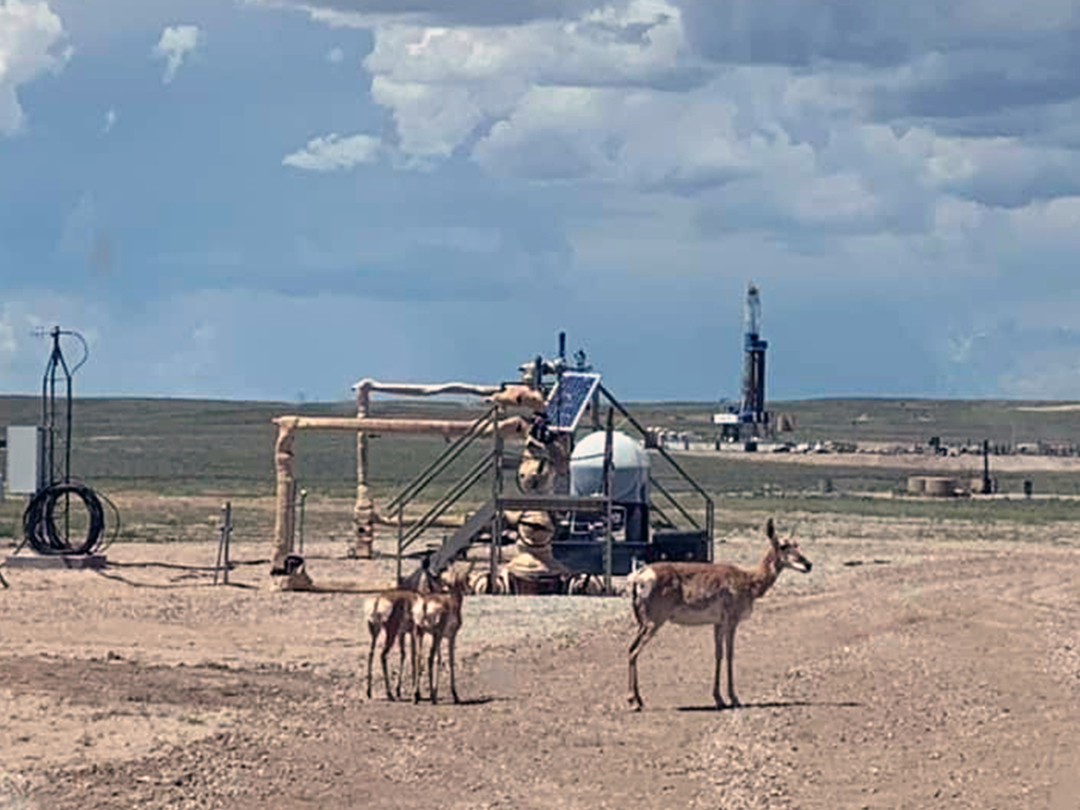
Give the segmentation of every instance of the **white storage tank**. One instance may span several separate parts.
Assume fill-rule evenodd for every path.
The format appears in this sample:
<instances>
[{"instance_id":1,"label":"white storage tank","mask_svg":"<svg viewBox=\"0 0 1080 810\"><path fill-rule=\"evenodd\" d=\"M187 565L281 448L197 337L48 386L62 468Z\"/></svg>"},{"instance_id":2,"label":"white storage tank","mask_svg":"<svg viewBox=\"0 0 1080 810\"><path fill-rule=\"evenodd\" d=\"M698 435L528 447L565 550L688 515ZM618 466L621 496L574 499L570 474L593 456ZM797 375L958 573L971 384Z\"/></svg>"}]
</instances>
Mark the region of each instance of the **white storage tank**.
<instances>
[{"instance_id":1,"label":"white storage tank","mask_svg":"<svg viewBox=\"0 0 1080 810\"><path fill-rule=\"evenodd\" d=\"M612 435L612 495L614 501L631 504L649 504L649 481L650 461L648 453L641 444L625 433L614 431ZM605 439L605 430L590 433L575 446L570 459L570 494L577 497L600 496L603 492L603 470Z\"/></svg>"}]
</instances>

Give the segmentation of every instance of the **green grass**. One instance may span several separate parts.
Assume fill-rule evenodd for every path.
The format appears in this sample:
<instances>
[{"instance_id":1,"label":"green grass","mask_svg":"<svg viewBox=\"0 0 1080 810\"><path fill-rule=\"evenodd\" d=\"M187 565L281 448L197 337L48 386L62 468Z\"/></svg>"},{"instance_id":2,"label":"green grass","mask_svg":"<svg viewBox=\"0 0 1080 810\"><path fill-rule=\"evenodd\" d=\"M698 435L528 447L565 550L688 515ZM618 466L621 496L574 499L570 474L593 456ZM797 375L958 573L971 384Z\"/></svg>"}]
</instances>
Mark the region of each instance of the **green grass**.
<instances>
[{"instance_id":1,"label":"green grass","mask_svg":"<svg viewBox=\"0 0 1080 810\"><path fill-rule=\"evenodd\" d=\"M768 403L771 411L795 416L796 431L783 437L797 441L836 440L917 443L926 444L934 435L949 443L977 443L986 439L996 444L1009 445L1025 442L1080 443L1080 412L1037 412L1018 410L1023 407L1053 404L1033 401L963 400L822 399ZM710 437L714 431L710 420L717 406L703 403L649 403L633 407L632 412L642 423L680 430L696 430Z\"/></svg>"},{"instance_id":2,"label":"green grass","mask_svg":"<svg viewBox=\"0 0 1080 810\"><path fill-rule=\"evenodd\" d=\"M286 403L137 399L80 399L75 402L72 472L106 494L120 491L170 495L212 495L223 499L272 495L275 484L273 448L276 431L271 418L286 413L341 416L354 414L352 402L295 404ZM1038 522L1080 519L1077 508L1067 501L997 502L961 500L942 503L853 497L813 497L826 477L838 493L885 493L902 491L912 469L846 466L819 467L760 459L751 463L720 456L678 456L678 463L709 492L722 497L726 509L759 508L764 498L781 510L838 511L856 514ZM900 441L925 443L933 435L952 442L988 440L1003 444L1032 441L1071 442L1080 435L1080 413L1017 411L1027 402L858 400L820 400L770 404L775 411L794 414L797 424L792 440ZM295 443L297 481L315 497L351 498L355 489L355 441L345 432L302 432ZM399 490L445 447L444 439L427 437L382 437L371 441L371 482L377 498L384 499ZM712 434L711 415L717 408L709 403L626 403L641 424ZM133 535L182 540L197 523L208 533L212 515L185 513L172 516L149 514L124 519ZM465 419L477 416L481 409L455 402L376 400L374 415ZM1034 472L1021 474L996 474L1002 492L1019 492L1025 479L1032 481L1036 492L1080 496L1080 475ZM41 403L37 397L0 397L0 425L38 423ZM470 449L427 493L435 498L488 447L485 442ZM0 535L19 535L23 499L13 497L0 506ZM675 493L686 493L686 486L659 458L653 467L656 478ZM482 501L490 484L484 480L467 496L470 501ZM332 521L318 517L315 524L328 531ZM257 532L270 531L261 516Z\"/></svg>"},{"instance_id":3,"label":"green grass","mask_svg":"<svg viewBox=\"0 0 1080 810\"><path fill-rule=\"evenodd\" d=\"M1060 499L1010 500L955 499L949 500L896 499L850 496L826 497L797 496L793 497L753 498L722 498L718 505L728 511L760 511L764 509L777 513L802 512L816 514L838 514L885 518L919 519L936 521L955 520L982 523L1008 522L1032 525L1044 525L1059 522L1074 522L1080 520L1080 502Z\"/></svg>"}]
</instances>

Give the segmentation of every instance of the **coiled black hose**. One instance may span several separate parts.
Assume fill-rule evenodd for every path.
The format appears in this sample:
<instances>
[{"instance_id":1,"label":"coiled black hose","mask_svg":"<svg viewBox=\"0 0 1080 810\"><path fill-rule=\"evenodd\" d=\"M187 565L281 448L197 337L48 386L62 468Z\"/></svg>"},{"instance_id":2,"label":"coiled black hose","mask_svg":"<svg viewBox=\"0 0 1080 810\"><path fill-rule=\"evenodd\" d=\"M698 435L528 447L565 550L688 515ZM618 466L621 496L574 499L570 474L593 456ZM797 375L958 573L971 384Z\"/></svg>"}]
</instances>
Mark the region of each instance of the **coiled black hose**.
<instances>
[{"instance_id":1,"label":"coiled black hose","mask_svg":"<svg viewBox=\"0 0 1080 810\"><path fill-rule=\"evenodd\" d=\"M105 535L105 517L102 502L95 490L82 483L69 482L53 484L44 488L31 501L23 515L24 538L36 552L43 555L87 555L103 549L102 540ZM85 540L76 546L57 527L55 514L58 501L66 496L76 496L83 501L89 518ZM117 508L105 497L115 512Z\"/></svg>"}]
</instances>

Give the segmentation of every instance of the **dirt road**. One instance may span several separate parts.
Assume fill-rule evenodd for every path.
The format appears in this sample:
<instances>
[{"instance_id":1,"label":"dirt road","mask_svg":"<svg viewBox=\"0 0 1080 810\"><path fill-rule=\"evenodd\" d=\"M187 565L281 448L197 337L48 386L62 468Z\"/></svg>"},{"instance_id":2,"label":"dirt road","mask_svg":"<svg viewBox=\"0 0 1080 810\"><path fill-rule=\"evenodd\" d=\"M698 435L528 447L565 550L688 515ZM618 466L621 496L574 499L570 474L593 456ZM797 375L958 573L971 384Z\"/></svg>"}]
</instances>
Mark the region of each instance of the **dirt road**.
<instances>
[{"instance_id":1,"label":"dirt road","mask_svg":"<svg viewBox=\"0 0 1080 810\"><path fill-rule=\"evenodd\" d=\"M224 664L190 656L149 655L152 637L108 655L66 651L59 635L92 636L94 617L60 631L46 649L12 643L8 614L0 680L10 719L1 736L11 807L36 808L405 808L804 808L947 808L1077 810L1080 806L1080 553L1073 547L954 548L892 556L889 564L870 564L884 549L820 544L812 575L785 573L737 637L736 680L745 708L716 712L711 707L712 634L704 629L664 627L639 664L645 712L627 711L625 653L632 625L626 600L604 600L575 631L573 603L539 597L513 634L500 625L498 598L468 599L458 686L467 705L412 705L365 699L353 664L367 648L352 637L319 661L310 648L324 633L320 620L356 609L357 597L278 595L274 608L285 626L302 614L314 623L302 660L280 652L273 637L264 651ZM201 608L190 603L188 619L157 615L166 648L175 622L195 621ZM756 556L757 544L741 549L744 560Z\"/></svg>"}]
</instances>

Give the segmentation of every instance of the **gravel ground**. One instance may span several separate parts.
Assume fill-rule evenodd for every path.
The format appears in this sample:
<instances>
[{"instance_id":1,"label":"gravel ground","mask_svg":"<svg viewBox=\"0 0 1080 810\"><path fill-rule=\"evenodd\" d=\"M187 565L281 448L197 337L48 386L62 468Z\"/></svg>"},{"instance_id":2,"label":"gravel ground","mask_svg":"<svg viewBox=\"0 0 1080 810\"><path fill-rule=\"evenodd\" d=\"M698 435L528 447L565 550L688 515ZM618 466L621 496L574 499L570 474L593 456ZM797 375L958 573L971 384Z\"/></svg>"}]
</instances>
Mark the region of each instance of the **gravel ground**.
<instances>
[{"instance_id":1,"label":"gravel ground","mask_svg":"<svg viewBox=\"0 0 1080 810\"><path fill-rule=\"evenodd\" d=\"M720 712L711 709L712 639L703 628L664 628L641 658L643 714L626 711L626 652L633 625L626 598L467 597L458 664L462 706L366 701L361 687L368 642L358 627L362 595L280 593L266 587L265 565L239 568L233 582L260 587L212 587L205 572L135 565L111 573L6 571L13 588L0 594L0 707L8 721L0 730L5 772L0 780L0 807L94 810L106 808L488 808L875 808L1080 808L1080 659L1080 555L1075 538L1058 528L1052 548L1033 530L975 534L941 523L806 517L799 534L815 567L812 575L785 574L740 631L735 672L744 709ZM385 564L342 560L340 545L316 547L309 567L316 581L359 579L378 584ZM117 562L190 565L214 559L212 547L117 546L109 554ZM762 539L731 536L720 556L751 564L763 550Z\"/></svg>"}]
</instances>

